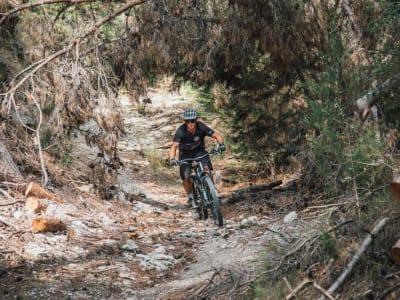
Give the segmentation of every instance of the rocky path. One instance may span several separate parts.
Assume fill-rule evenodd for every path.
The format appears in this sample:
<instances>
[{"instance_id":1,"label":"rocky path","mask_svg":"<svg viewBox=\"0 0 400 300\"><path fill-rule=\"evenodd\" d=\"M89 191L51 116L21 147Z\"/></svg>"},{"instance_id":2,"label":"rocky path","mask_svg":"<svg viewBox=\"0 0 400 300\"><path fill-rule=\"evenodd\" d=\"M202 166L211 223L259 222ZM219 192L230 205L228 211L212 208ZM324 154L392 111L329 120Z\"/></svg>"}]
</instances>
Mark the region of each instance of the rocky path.
<instances>
[{"instance_id":1,"label":"rocky path","mask_svg":"<svg viewBox=\"0 0 400 300\"><path fill-rule=\"evenodd\" d=\"M220 228L214 225L211 220L199 221L195 212L185 207L185 199L178 175L178 171L167 168L164 163L172 135L180 121L180 113L190 102L182 96L159 92L149 95L153 104L131 104L126 97L121 99L128 133L119 144L120 154L125 167L119 172L117 185L118 189L115 199L107 201L98 198L91 185L75 181L76 191L56 190L65 203L46 202L46 208L39 212L30 211L24 204L27 199L21 198L16 204L4 205L8 200L1 196L0 217L0 243L2 266L0 270L0 299L196 299L237 299L238 283L244 283L255 274L260 263L259 256L266 242L273 240L280 245L285 245L290 238L297 236L300 223L289 225L284 223L268 206L273 201L280 203L291 200L271 192L267 200L254 203L244 200L232 204L226 203L222 205L226 225ZM34 233L31 229L32 220L38 217L58 218L66 224L67 230L56 233ZM220 186L219 191L227 199L232 192L232 186ZM81 155L87 154L87 159L92 159L82 142ZM223 167L224 159L213 164L216 169ZM246 285L241 290L246 293Z\"/></svg>"}]
</instances>

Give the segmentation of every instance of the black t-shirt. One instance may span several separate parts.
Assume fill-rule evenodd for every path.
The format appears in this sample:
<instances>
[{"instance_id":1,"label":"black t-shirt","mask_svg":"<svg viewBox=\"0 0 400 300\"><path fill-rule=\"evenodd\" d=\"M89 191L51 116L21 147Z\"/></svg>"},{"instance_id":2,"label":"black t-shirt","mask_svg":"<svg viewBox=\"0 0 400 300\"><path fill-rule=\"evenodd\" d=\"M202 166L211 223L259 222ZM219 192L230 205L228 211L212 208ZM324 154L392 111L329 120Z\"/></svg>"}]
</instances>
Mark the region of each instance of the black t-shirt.
<instances>
[{"instance_id":1,"label":"black t-shirt","mask_svg":"<svg viewBox=\"0 0 400 300\"><path fill-rule=\"evenodd\" d=\"M181 125L177 130L174 136L173 141L178 142L179 144L179 152L196 152L201 150L205 150L205 142L204 140L206 136L211 136L214 132L213 130L201 122L197 121L196 124L196 130L194 135L189 132L185 124Z\"/></svg>"}]
</instances>

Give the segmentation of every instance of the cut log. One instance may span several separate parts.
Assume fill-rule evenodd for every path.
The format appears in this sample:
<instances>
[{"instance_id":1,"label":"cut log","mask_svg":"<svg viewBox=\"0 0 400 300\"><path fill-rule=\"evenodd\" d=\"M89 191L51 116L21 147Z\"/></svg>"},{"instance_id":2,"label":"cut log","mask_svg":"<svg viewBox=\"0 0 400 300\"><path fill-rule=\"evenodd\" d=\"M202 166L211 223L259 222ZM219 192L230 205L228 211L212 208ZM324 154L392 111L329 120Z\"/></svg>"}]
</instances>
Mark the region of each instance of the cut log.
<instances>
[{"instance_id":1,"label":"cut log","mask_svg":"<svg viewBox=\"0 0 400 300\"><path fill-rule=\"evenodd\" d=\"M30 182L25 188L25 197L34 196L40 199L49 199L55 201L59 203L63 203L65 201L59 197L47 191L38 184L34 182Z\"/></svg>"},{"instance_id":2,"label":"cut log","mask_svg":"<svg viewBox=\"0 0 400 300\"><path fill-rule=\"evenodd\" d=\"M47 209L47 205L42 204L38 198L32 196L27 198L25 204L25 208L28 210L33 211L36 213L43 211Z\"/></svg>"},{"instance_id":3,"label":"cut log","mask_svg":"<svg viewBox=\"0 0 400 300\"><path fill-rule=\"evenodd\" d=\"M32 228L34 232L56 232L66 230L66 226L60 219L54 218L56 219L37 218L32 221Z\"/></svg>"},{"instance_id":4,"label":"cut log","mask_svg":"<svg viewBox=\"0 0 400 300\"><path fill-rule=\"evenodd\" d=\"M392 246L390 253L392 258L398 266L399 264L400 266L400 240L399 240Z\"/></svg>"},{"instance_id":5,"label":"cut log","mask_svg":"<svg viewBox=\"0 0 400 300\"><path fill-rule=\"evenodd\" d=\"M394 177L390 185L390 191L393 198L400 203L400 174Z\"/></svg>"}]
</instances>

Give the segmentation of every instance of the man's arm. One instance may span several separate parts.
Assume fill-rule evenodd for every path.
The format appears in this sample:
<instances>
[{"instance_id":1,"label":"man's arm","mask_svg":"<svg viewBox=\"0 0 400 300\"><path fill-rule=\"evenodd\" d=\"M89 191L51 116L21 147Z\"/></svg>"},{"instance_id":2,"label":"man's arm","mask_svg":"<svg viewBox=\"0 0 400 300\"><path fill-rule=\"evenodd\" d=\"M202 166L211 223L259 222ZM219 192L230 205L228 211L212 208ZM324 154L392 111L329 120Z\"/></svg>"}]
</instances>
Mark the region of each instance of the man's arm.
<instances>
[{"instance_id":1,"label":"man's arm","mask_svg":"<svg viewBox=\"0 0 400 300\"><path fill-rule=\"evenodd\" d=\"M177 148L178 150L179 143L174 141L173 140L170 150L169 157L170 161L171 159L175 159Z\"/></svg>"},{"instance_id":2,"label":"man's arm","mask_svg":"<svg viewBox=\"0 0 400 300\"><path fill-rule=\"evenodd\" d=\"M224 140L223 139L222 135L217 132L213 131L215 132L210 136L215 139L218 143L219 144L223 143Z\"/></svg>"}]
</instances>

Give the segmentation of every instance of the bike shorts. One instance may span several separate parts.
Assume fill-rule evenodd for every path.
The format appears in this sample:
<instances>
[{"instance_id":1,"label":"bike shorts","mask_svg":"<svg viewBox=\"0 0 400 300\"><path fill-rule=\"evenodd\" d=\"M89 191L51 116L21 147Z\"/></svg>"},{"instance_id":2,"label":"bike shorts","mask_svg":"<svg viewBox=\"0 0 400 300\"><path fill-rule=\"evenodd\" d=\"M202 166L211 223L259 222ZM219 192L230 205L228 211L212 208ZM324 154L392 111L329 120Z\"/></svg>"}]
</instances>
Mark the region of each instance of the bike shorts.
<instances>
[{"instance_id":1,"label":"bike shorts","mask_svg":"<svg viewBox=\"0 0 400 300\"><path fill-rule=\"evenodd\" d=\"M193 158L201 156L207 153L205 150L200 150L196 152L184 152L180 153L179 158L179 160ZM182 180L185 179L190 178L191 172L190 166L192 165L190 163L188 164L181 164L180 167L180 176ZM207 166L210 171L213 169L211 161L209 157L209 155L201 160L204 166L208 165Z\"/></svg>"}]
</instances>

